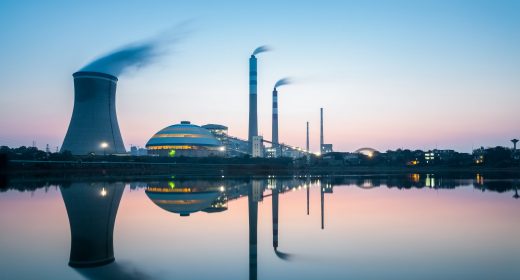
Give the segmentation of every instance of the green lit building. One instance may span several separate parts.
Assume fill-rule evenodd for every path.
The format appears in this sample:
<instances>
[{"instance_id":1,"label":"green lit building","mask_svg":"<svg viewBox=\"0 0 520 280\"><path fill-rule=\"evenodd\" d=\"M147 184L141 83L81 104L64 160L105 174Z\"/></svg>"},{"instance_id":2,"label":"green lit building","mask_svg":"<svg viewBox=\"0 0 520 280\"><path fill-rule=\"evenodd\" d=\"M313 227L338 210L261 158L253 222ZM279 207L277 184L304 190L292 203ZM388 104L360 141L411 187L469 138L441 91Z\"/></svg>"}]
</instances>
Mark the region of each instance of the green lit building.
<instances>
[{"instance_id":1,"label":"green lit building","mask_svg":"<svg viewBox=\"0 0 520 280\"><path fill-rule=\"evenodd\" d=\"M199 126L192 124L188 121L183 121L179 124L174 124L163 129L158 132L147 142L146 146L149 155L176 157L184 156L189 157L225 156L225 146L208 130Z\"/></svg>"}]
</instances>

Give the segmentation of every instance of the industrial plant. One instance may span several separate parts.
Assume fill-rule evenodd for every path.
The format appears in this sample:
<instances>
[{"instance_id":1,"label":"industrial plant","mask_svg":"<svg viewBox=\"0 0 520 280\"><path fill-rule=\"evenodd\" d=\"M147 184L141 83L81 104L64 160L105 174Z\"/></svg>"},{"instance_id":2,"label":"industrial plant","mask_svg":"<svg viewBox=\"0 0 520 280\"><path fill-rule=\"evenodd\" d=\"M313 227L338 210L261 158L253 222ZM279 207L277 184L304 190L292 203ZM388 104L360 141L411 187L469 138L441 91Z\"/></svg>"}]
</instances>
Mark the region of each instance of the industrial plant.
<instances>
[{"instance_id":1,"label":"industrial plant","mask_svg":"<svg viewBox=\"0 0 520 280\"><path fill-rule=\"evenodd\" d=\"M116 87L118 79L116 75L125 69L121 68L114 72L114 68L110 64L111 55L93 62L74 74L74 107L69 127L62 146L61 151L69 151L74 155L120 155L176 157L268 157L272 158L283 157L289 157L293 158L308 157L311 153L309 149L309 125L307 121L306 149L280 143L279 139L278 118L278 87L289 84L289 78L281 79L275 85L273 90L272 115L272 141L265 140L258 132L257 86L258 82L257 64L258 60L256 56L269 50L265 45L255 49L249 59L249 114L248 139L243 139L229 135L227 126L219 124L208 124L200 126L184 121L167 127L160 130L152 136L143 148L131 147L131 153L126 152L117 119L115 101ZM323 143L323 110L321 107L320 142L320 153L332 152L332 145ZM100 65L104 67L95 68Z\"/></svg>"}]
</instances>

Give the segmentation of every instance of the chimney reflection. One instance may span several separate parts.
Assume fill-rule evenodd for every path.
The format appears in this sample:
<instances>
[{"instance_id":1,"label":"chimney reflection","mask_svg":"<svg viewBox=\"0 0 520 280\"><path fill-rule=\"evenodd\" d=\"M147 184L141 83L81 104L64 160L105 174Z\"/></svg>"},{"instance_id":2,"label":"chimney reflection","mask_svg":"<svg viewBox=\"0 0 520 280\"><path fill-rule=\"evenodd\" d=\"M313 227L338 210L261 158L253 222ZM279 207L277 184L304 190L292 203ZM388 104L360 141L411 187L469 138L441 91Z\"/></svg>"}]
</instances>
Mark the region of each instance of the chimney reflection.
<instances>
[{"instance_id":1,"label":"chimney reflection","mask_svg":"<svg viewBox=\"0 0 520 280\"><path fill-rule=\"evenodd\" d=\"M114 183L110 184L100 183L73 183L68 186L61 186L60 189L65 205L69 220L71 235L71 246L69 264L72 267L93 267L105 265L114 261L113 238L113 233L116 216L119 204L125 187L123 183Z\"/></svg>"},{"instance_id":2,"label":"chimney reflection","mask_svg":"<svg viewBox=\"0 0 520 280\"><path fill-rule=\"evenodd\" d=\"M324 229L324 186L320 184L320 190L321 208L321 229Z\"/></svg>"},{"instance_id":3,"label":"chimney reflection","mask_svg":"<svg viewBox=\"0 0 520 280\"><path fill-rule=\"evenodd\" d=\"M311 214L310 213L310 185L311 187L310 181L308 178L305 185L306 187L306 195L307 201L306 199L307 205L307 215Z\"/></svg>"},{"instance_id":4,"label":"chimney reflection","mask_svg":"<svg viewBox=\"0 0 520 280\"><path fill-rule=\"evenodd\" d=\"M291 255L286 253L281 252L278 250L278 246L279 218L279 202L280 192L283 191L283 187L280 181L275 180L273 185L272 192L272 211L273 233L273 248L275 253L278 258L285 260L289 260L291 257Z\"/></svg>"},{"instance_id":5,"label":"chimney reflection","mask_svg":"<svg viewBox=\"0 0 520 280\"><path fill-rule=\"evenodd\" d=\"M257 278L257 233L258 211L258 202L262 200L262 193L263 193L261 181L257 180L252 180L248 190L248 206L249 228L249 279L256 280Z\"/></svg>"},{"instance_id":6,"label":"chimney reflection","mask_svg":"<svg viewBox=\"0 0 520 280\"><path fill-rule=\"evenodd\" d=\"M272 190L272 215L273 229L272 227L273 233L273 247L276 253L277 250L278 244L278 221L279 197L280 183L278 180L274 180L274 182Z\"/></svg>"}]
</instances>

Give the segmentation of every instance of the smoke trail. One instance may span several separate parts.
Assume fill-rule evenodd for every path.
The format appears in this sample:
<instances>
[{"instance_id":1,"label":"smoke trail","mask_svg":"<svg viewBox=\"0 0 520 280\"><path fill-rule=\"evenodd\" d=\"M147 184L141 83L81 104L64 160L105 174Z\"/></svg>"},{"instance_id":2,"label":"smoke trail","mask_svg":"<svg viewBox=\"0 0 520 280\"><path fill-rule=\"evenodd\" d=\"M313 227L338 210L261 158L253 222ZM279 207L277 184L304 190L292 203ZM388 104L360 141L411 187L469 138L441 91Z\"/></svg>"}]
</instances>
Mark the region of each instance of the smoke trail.
<instances>
[{"instance_id":1,"label":"smoke trail","mask_svg":"<svg viewBox=\"0 0 520 280\"><path fill-rule=\"evenodd\" d=\"M285 78L278 80L275 85L274 88L277 88L281 86L291 84L292 82L293 81L289 78Z\"/></svg>"},{"instance_id":2,"label":"smoke trail","mask_svg":"<svg viewBox=\"0 0 520 280\"><path fill-rule=\"evenodd\" d=\"M168 53L170 47L188 34L187 33L185 26L178 25L174 28L143 41L132 43L98 58L80 69L80 71L89 71L106 73L117 77L131 69L138 69L149 65L155 62L161 57Z\"/></svg>"},{"instance_id":3,"label":"smoke trail","mask_svg":"<svg viewBox=\"0 0 520 280\"><path fill-rule=\"evenodd\" d=\"M252 55L256 55L261 53L266 52L271 50L271 48L265 45L264 45L262 46L261 46L257 48L253 51Z\"/></svg>"}]
</instances>

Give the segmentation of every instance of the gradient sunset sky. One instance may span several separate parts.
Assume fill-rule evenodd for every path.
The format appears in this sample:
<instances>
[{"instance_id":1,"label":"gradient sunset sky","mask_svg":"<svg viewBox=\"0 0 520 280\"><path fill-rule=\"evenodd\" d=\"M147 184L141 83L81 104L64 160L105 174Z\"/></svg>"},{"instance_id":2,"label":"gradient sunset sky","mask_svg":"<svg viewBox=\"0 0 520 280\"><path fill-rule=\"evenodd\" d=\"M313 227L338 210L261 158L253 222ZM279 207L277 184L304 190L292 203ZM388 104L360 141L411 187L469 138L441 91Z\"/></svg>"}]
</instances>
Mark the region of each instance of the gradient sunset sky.
<instances>
[{"instance_id":1,"label":"gradient sunset sky","mask_svg":"<svg viewBox=\"0 0 520 280\"><path fill-rule=\"evenodd\" d=\"M125 145L143 146L154 133L167 126L187 119L196 124L217 123L227 125L231 135L247 138L248 106L248 59L254 48L266 44L274 50L259 55L258 93L259 131L267 139L271 139L271 92L275 81L286 76L294 77L295 83L279 89L280 142L304 147L305 143L305 121L311 122L311 150L318 150L319 134L319 107L325 107L325 143L332 143L336 151L352 151L366 146L381 150L402 148L470 150L482 146L510 145L509 139L520 137L520 1L247 1L134 1L4 1L0 1L0 105L0 145L16 146L29 145L35 140L39 148L61 146L73 109L73 73L95 58L127 44L152 37L181 23L188 25L189 32L156 64L121 75L118 82L117 105L119 123Z\"/></svg>"}]
</instances>

